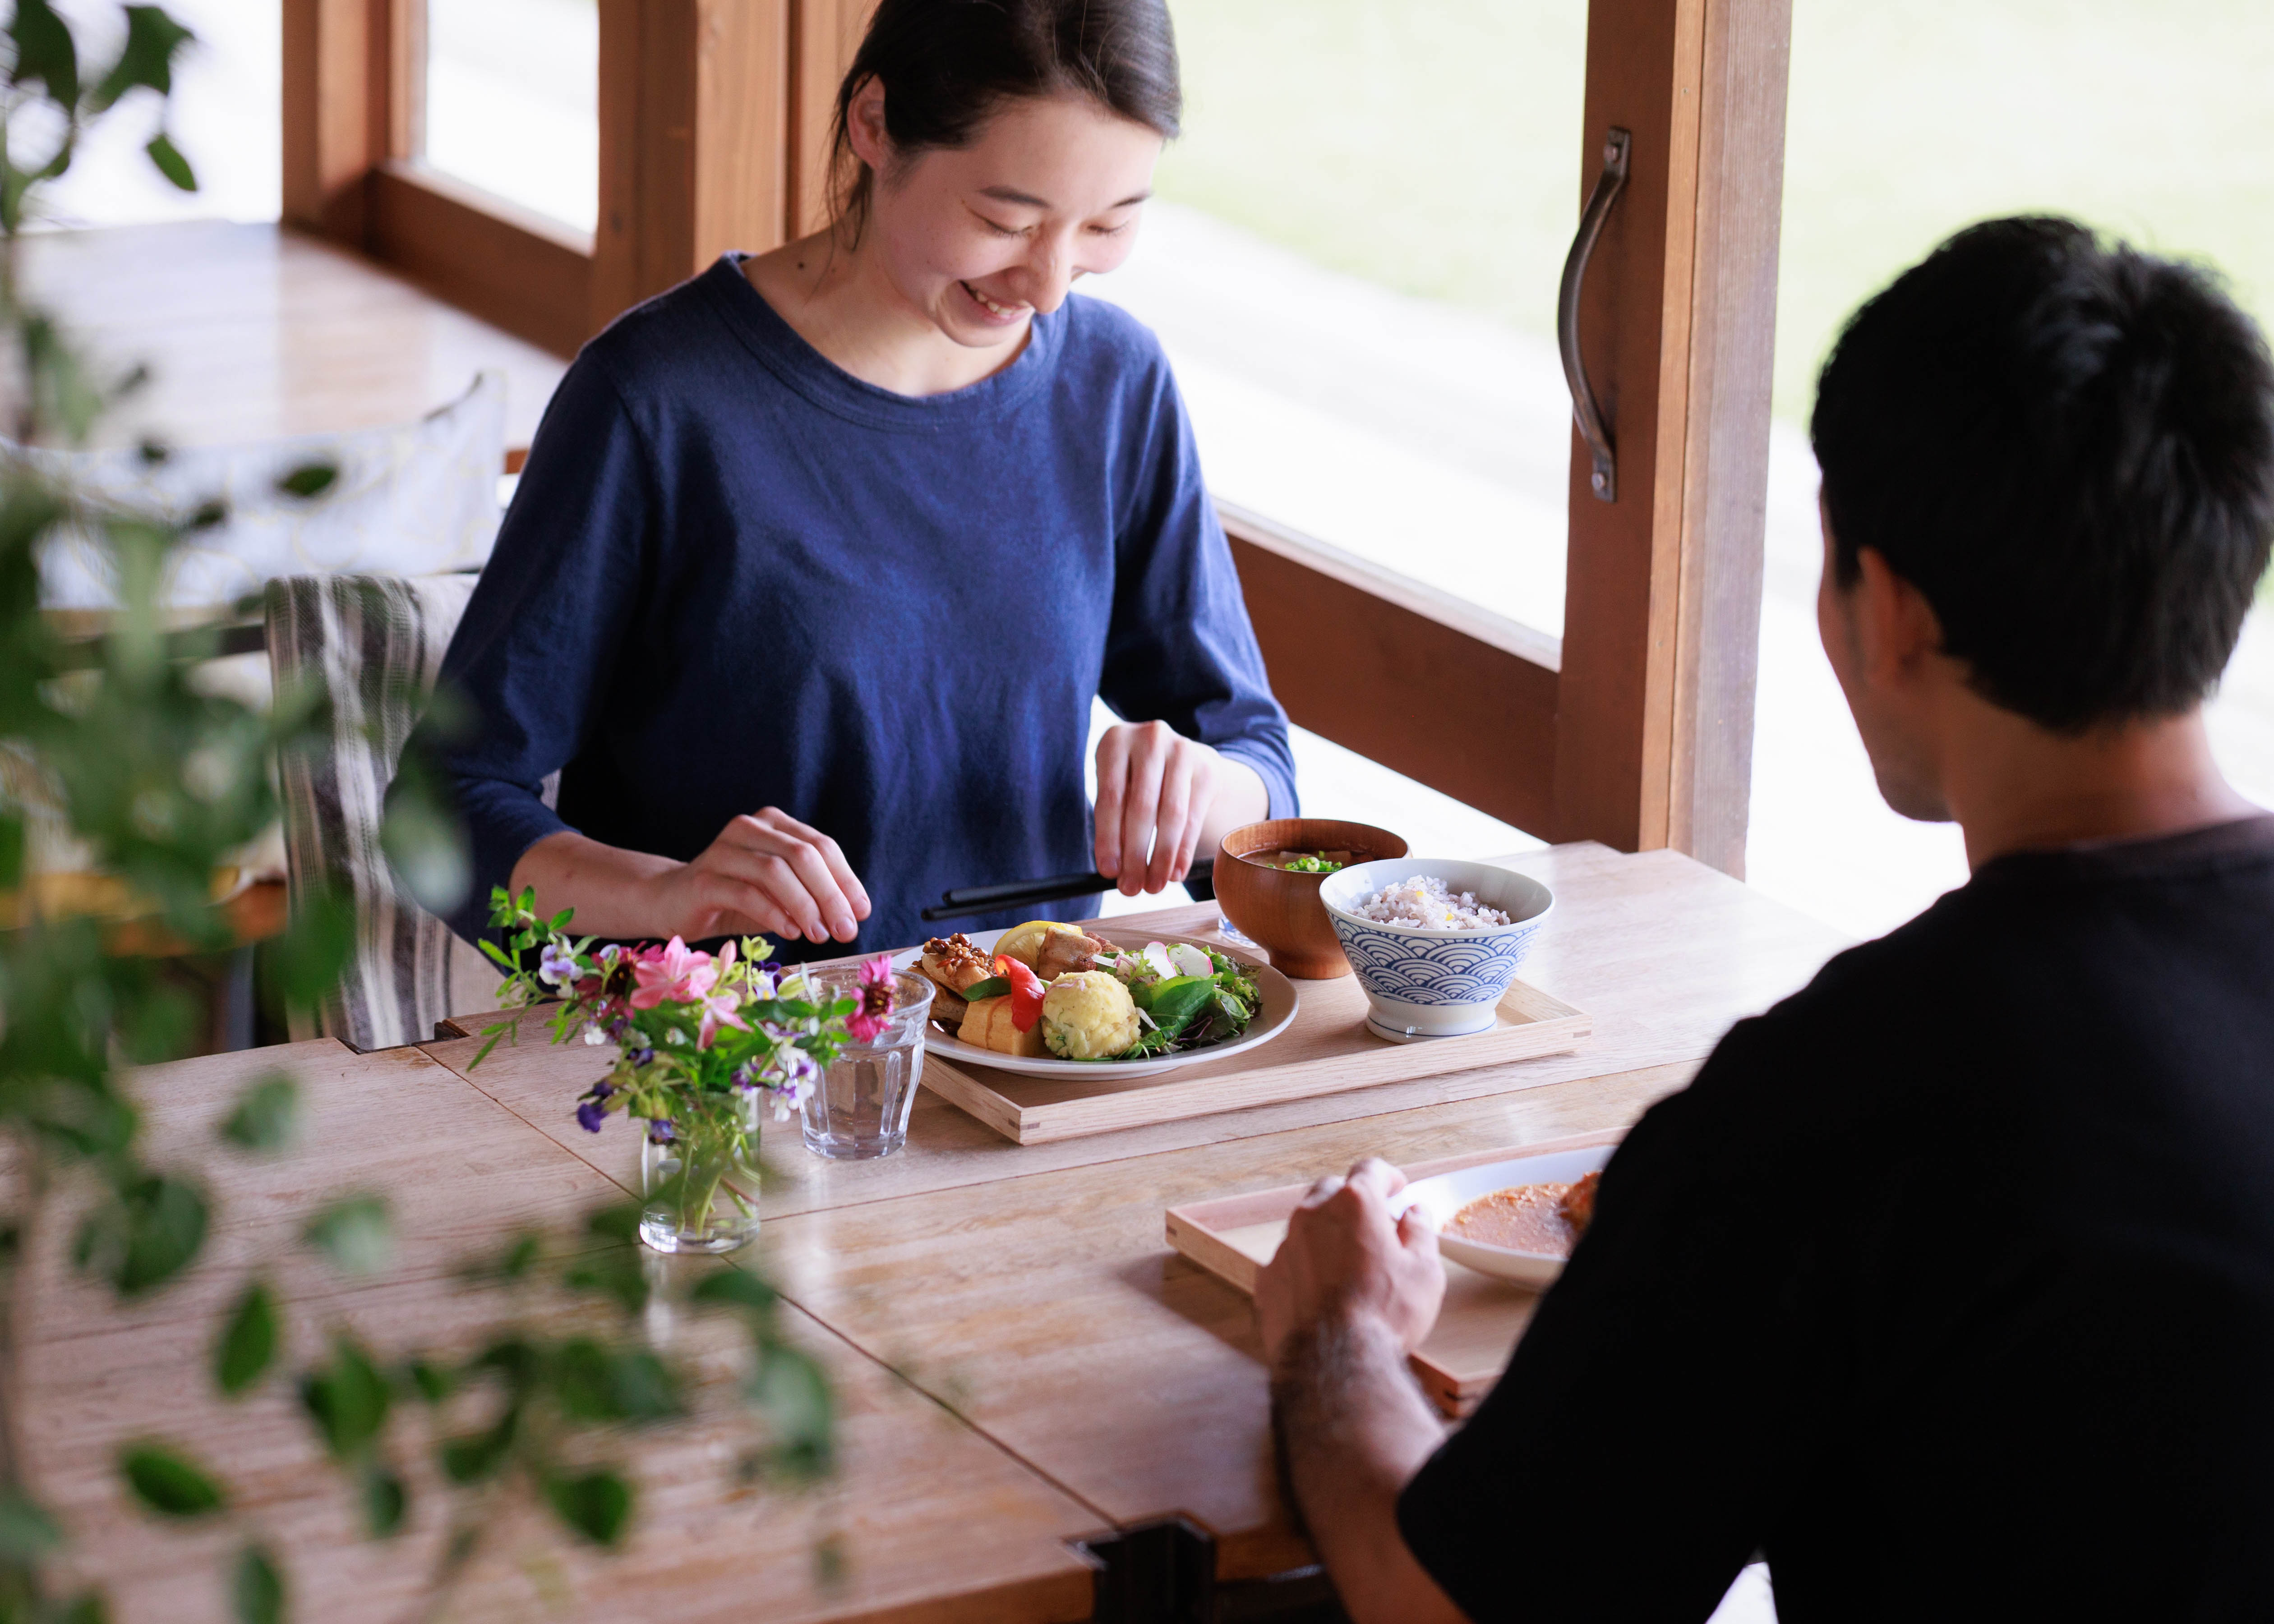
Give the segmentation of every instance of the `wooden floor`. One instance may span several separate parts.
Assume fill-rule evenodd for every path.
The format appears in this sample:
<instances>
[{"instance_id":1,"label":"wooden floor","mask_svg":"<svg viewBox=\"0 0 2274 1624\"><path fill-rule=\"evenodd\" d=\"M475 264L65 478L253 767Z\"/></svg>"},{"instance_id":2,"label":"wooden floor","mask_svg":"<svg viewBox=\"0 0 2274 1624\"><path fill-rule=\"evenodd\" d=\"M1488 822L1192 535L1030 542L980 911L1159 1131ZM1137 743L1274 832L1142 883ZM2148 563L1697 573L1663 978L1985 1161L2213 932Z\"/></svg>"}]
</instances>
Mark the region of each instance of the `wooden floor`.
<instances>
[{"instance_id":1,"label":"wooden floor","mask_svg":"<svg viewBox=\"0 0 2274 1624\"><path fill-rule=\"evenodd\" d=\"M101 426L96 444L132 445L147 437L182 446L222 446L410 421L463 394L478 370L497 369L508 375L507 447L525 447L565 366L563 360L471 317L363 258L275 225L193 222L32 235L22 243L24 277L30 297L52 308L116 373L147 364L152 381Z\"/></svg>"}]
</instances>

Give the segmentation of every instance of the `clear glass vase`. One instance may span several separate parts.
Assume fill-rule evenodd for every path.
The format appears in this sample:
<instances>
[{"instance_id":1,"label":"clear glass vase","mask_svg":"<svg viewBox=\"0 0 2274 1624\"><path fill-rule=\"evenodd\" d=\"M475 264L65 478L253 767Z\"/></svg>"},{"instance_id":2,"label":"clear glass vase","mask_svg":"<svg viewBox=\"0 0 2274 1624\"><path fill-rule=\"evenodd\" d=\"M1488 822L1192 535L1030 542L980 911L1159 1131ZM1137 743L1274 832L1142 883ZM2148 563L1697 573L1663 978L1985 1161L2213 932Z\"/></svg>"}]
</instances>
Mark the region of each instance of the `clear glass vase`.
<instances>
[{"instance_id":1,"label":"clear glass vase","mask_svg":"<svg viewBox=\"0 0 2274 1624\"><path fill-rule=\"evenodd\" d=\"M643 1211L639 1232L644 1244L662 1253L719 1253L735 1250L756 1237L760 1225L758 1205L761 1108L757 1092L738 1090L707 1105L702 1114L689 1113L666 1124L648 1124L642 1150Z\"/></svg>"}]
</instances>

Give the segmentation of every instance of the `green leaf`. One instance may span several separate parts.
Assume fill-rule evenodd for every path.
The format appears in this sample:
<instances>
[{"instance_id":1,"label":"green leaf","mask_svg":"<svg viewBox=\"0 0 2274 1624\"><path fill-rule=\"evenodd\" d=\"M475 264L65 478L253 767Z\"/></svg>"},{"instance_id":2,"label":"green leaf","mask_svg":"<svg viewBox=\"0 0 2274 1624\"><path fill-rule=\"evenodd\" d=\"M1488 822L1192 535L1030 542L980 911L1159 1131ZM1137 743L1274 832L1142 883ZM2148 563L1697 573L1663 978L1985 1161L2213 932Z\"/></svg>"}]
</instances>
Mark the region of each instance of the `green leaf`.
<instances>
[{"instance_id":1,"label":"green leaf","mask_svg":"<svg viewBox=\"0 0 2274 1624\"><path fill-rule=\"evenodd\" d=\"M187 1266L202 1245L209 1213L202 1192L183 1179L148 1174L130 1182L111 1201L91 1214L82 1228L77 1250L83 1265L101 1270L122 1296L136 1297L165 1283Z\"/></svg>"},{"instance_id":2,"label":"green leaf","mask_svg":"<svg viewBox=\"0 0 2274 1624\"><path fill-rule=\"evenodd\" d=\"M223 1395L233 1397L242 1395L260 1380L273 1361L277 1343L277 1320L273 1301L264 1282L257 1282L251 1285L230 1316L216 1347L215 1364L215 1380Z\"/></svg>"},{"instance_id":3,"label":"green leaf","mask_svg":"<svg viewBox=\"0 0 2274 1624\"><path fill-rule=\"evenodd\" d=\"M678 1413L681 1408L677 1380L653 1350L636 1348L610 1350L590 1338L577 1337L565 1342L554 1355L550 1372L553 1395L562 1411L573 1419L590 1422L652 1421Z\"/></svg>"},{"instance_id":4,"label":"green leaf","mask_svg":"<svg viewBox=\"0 0 2274 1624\"><path fill-rule=\"evenodd\" d=\"M129 32L118 58L99 83L90 97L91 110L98 113L114 105L129 89L147 86L162 97L170 94L172 62L179 49L196 36L157 6L143 4L124 7Z\"/></svg>"},{"instance_id":5,"label":"green leaf","mask_svg":"<svg viewBox=\"0 0 2274 1624\"><path fill-rule=\"evenodd\" d=\"M316 1423L334 1459L354 1460L380 1434L385 1425L390 1403L389 1389L365 1352L343 1335L335 1339L334 1360L328 1368L311 1372L301 1380L300 1392L303 1404Z\"/></svg>"},{"instance_id":6,"label":"green leaf","mask_svg":"<svg viewBox=\"0 0 2274 1624\"><path fill-rule=\"evenodd\" d=\"M763 1281L742 1268L728 1267L713 1271L698 1282L689 1294L689 1300L697 1304L735 1307L762 1315L772 1308L779 1295Z\"/></svg>"},{"instance_id":7,"label":"green leaf","mask_svg":"<svg viewBox=\"0 0 2274 1624\"><path fill-rule=\"evenodd\" d=\"M145 148L146 153L160 173L182 192L195 192L198 188L196 178L190 164L162 131L153 137Z\"/></svg>"},{"instance_id":8,"label":"green leaf","mask_svg":"<svg viewBox=\"0 0 2274 1624\"><path fill-rule=\"evenodd\" d=\"M236 1108L221 1129L222 1139L248 1151L274 1152L286 1148L297 1135L299 1124L299 1101L297 1084L290 1074L274 1070L248 1086L239 1095Z\"/></svg>"},{"instance_id":9,"label":"green leaf","mask_svg":"<svg viewBox=\"0 0 2274 1624\"><path fill-rule=\"evenodd\" d=\"M304 500L312 499L330 488L338 477L339 470L335 464L325 462L313 462L294 468L276 479L276 488L280 492Z\"/></svg>"},{"instance_id":10,"label":"green leaf","mask_svg":"<svg viewBox=\"0 0 2274 1624\"><path fill-rule=\"evenodd\" d=\"M45 0L19 0L8 32L15 42L15 60L9 82L19 86L35 82L42 83L50 97L66 109L73 109L80 97L76 48L70 28Z\"/></svg>"},{"instance_id":11,"label":"green leaf","mask_svg":"<svg viewBox=\"0 0 2274 1624\"><path fill-rule=\"evenodd\" d=\"M402 1370L403 1386L431 1406L445 1401L456 1388L456 1381L448 1372L423 1359L414 1358L406 1362Z\"/></svg>"},{"instance_id":12,"label":"green leaf","mask_svg":"<svg viewBox=\"0 0 2274 1624\"><path fill-rule=\"evenodd\" d=\"M400 1531L406 1519L408 1492L399 1474L375 1462L365 1469L360 1485L366 1531L372 1538L388 1538Z\"/></svg>"},{"instance_id":13,"label":"green leaf","mask_svg":"<svg viewBox=\"0 0 2274 1624\"><path fill-rule=\"evenodd\" d=\"M765 1348L744 1393L748 1402L765 1416L779 1441L774 1454L776 1469L791 1478L810 1479L825 1474L832 1467L834 1404L828 1378L817 1361L799 1350L777 1342Z\"/></svg>"},{"instance_id":14,"label":"green leaf","mask_svg":"<svg viewBox=\"0 0 2274 1624\"><path fill-rule=\"evenodd\" d=\"M249 1545L240 1552L232 1568L230 1585L233 1615L237 1624L282 1624L285 1616L284 1590L282 1577L271 1555L260 1546Z\"/></svg>"},{"instance_id":15,"label":"green leaf","mask_svg":"<svg viewBox=\"0 0 2274 1624\"><path fill-rule=\"evenodd\" d=\"M22 816L13 812L0 812L0 890L13 890L21 883L26 848L26 823Z\"/></svg>"},{"instance_id":16,"label":"green leaf","mask_svg":"<svg viewBox=\"0 0 2274 1624\"><path fill-rule=\"evenodd\" d=\"M146 1507L162 1515L183 1519L196 1518L221 1509L225 1502L222 1487L202 1470L159 1443L143 1443L128 1447L119 1456L119 1468L131 1489Z\"/></svg>"},{"instance_id":17,"label":"green leaf","mask_svg":"<svg viewBox=\"0 0 2274 1624\"><path fill-rule=\"evenodd\" d=\"M61 1529L43 1508L18 1492L0 1492L0 1562L28 1567L60 1548L64 1541Z\"/></svg>"},{"instance_id":18,"label":"green leaf","mask_svg":"<svg viewBox=\"0 0 2274 1624\"><path fill-rule=\"evenodd\" d=\"M445 1475L453 1483L464 1486L492 1476L507 1460L518 1432L521 1412L517 1406L508 1408L494 1425L482 1432L445 1441L439 1452L439 1462Z\"/></svg>"},{"instance_id":19,"label":"green leaf","mask_svg":"<svg viewBox=\"0 0 2274 1624\"><path fill-rule=\"evenodd\" d=\"M102 1592L92 1590L82 1593L55 1616L56 1624L109 1624L109 1611Z\"/></svg>"},{"instance_id":20,"label":"green leaf","mask_svg":"<svg viewBox=\"0 0 2274 1624\"><path fill-rule=\"evenodd\" d=\"M579 1475L553 1474L545 1480L545 1493L556 1514L568 1527L596 1544L606 1547L618 1543L629 1522L634 1500L631 1487L615 1470L603 1469Z\"/></svg>"},{"instance_id":21,"label":"green leaf","mask_svg":"<svg viewBox=\"0 0 2274 1624\"><path fill-rule=\"evenodd\" d=\"M305 1232L304 1238L326 1254L332 1265L346 1274L367 1275L383 1271L393 1259L394 1235L387 1204L379 1195L365 1194L340 1199L317 1216Z\"/></svg>"},{"instance_id":22,"label":"green leaf","mask_svg":"<svg viewBox=\"0 0 2274 1624\"><path fill-rule=\"evenodd\" d=\"M336 988L352 954L355 921L353 901L333 891L317 891L303 898L284 933L264 959L271 995L291 1011L312 1011Z\"/></svg>"}]
</instances>

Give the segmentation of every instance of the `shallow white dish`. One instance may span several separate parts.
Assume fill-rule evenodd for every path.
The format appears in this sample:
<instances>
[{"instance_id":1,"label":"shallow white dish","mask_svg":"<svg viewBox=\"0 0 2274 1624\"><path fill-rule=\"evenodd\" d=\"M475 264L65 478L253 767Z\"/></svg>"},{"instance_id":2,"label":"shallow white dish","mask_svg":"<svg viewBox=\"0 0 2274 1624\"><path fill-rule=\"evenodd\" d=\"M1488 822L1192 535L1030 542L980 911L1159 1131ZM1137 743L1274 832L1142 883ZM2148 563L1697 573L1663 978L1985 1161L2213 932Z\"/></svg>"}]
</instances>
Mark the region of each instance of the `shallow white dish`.
<instances>
[{"instance_id":1,"label":"shallow white dish","mask_svg":"<svg viewBox=\"0 0 2274 1624\"><path fill-rule=\"evenodd\" d=\"M1553 1282L1564 1265L1562 1258L1489 1245L1447 1234L1444 1228L1465 1205L1478 1198L1510 1186L1545 1183L1570 1183L1608 1164L1615 1147L1606 1145L1492 1162L1417 1181L1391 1199L1392 1212L1398 1214L1417 1204L1427 1213L1438 1232L1441 1254L1477 1271L1539 1289Z\"/></svg>"},{"instance_id":2,"label":"shallow white dish","mask_svg":"<svg viewBox=\"0 0 2274 1624\"><path fill-rule=\"evenodd\" d=\"M929 1024L925 1034L925 1049L940 1058L1021 1075L1075 1080L1149 1076L1244 1053L1276 1038L1292 1023L1299 998L1289 978L1243 952L1227 950L1224 945L1182 936L1121 929L1108 925L1091 928L1088 933L1116 946L1141 949L1150 942L1186 943L1215 951L1247 969L1258 985L1259 1008L1246 1032L1239 1040L1153 1059L1125 1062L1088 1062L1011 1056L969 1045ZM983 951L991 951L1003 929L972 934L971 942ZM912 968L922 956L921 946L894 955L895 968Z\"/></svg>"}]
</instances>

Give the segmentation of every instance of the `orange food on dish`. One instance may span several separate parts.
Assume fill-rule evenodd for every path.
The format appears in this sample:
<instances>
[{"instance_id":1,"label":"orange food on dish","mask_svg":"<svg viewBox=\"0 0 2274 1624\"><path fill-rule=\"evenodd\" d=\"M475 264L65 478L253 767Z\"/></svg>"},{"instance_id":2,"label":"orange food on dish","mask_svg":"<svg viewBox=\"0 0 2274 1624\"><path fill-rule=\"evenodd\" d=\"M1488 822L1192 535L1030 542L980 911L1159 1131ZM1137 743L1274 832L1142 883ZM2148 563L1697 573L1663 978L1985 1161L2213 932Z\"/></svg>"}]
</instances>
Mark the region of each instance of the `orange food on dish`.
<instances>
[{"instance_id":1,"label":"orange food on dish","mask_svg":"<svg viewBox=\"0 0 2274 1624\"><path fill-rule=\"evenodd\" d=\"M1568 1259L1573 1244L1592 1219L1594 1194L1600 1174L1593 1171L1573 1183L1547 1182L1511 1186L1472 1199L1459 1209L1446 1228L1448 1233L1474 1243L1537 1255Z\"/></svg>"}]
</instances>

